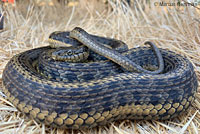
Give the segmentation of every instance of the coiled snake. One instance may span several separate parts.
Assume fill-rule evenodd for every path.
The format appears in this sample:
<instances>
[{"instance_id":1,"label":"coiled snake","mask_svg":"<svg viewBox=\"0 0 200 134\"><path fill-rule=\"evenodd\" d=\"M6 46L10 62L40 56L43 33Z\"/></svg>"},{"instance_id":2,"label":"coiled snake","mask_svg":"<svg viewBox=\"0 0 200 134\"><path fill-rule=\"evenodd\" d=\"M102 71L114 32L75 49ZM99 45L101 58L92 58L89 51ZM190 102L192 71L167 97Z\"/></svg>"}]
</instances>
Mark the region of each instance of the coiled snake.
<instances>
[{"instance_id":1,"label":"coiled snake","mask_svg":"<svg viewBox=\"0 0 200 134\"><path fill-rule=\"evenodd\" d=\"M194 99L194 95L197 90L197 78L192 65L190 61L180 55L165 49L157 49L151 42L146 42L154 48L142 47L128 49L125 43L117 40L87 34L85 31L79 28L76 28L70 32L56 32L51 35L49 41L53 44L52 47L55 47L55 43L63 42L64 46L70 43L80 48L80 41L85 45L91 44L88 50L81 48L78 50L82 54L76 54L77 50L65 48L67 53L72 61L78 57L84 59L76 63L72 63L64 61L57 61L52 55L60 55L60 59L64 59L68 56L63 56L60 48L42 47L23 52L14 56L7 64L3 73L3 91L6 95L9 101L13 103L20 111L37 121L55 127L78 129L85 128L91 128L100 125L104 125L113 121L127 119L166 119L173 118L180 114L188 108ZM105 47L96 47L97 42L105 45ZM84 50L89 51L89 56ZM77 38L78 41L69 37ZM107 57L99 56L98 53ZM162 57L159 57L159 52L161 53ZM74 52L76 56L70 55ZM108 60L110 57L115 59Z\"/></svg>"}]
</instances>

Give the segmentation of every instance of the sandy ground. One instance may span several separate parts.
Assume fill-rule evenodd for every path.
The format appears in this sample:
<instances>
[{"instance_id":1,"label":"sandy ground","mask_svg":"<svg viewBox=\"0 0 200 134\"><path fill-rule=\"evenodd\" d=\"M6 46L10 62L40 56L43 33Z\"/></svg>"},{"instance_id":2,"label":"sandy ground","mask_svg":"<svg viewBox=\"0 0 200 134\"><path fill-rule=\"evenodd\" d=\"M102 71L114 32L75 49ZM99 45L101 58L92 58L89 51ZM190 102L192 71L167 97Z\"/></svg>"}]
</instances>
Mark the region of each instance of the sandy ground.
<instances>
[{"instance_id":1,"label":"sandy ground","mask_svg":"<svg viewBox=\"0 0 200 134\"><path fill-rule=\"evenodd\" d=\"M159 6L159 2L154 0L149 4L144 5L141 3L137 3L131 8L127 8L119 3L115 4L109 1L108 5L92 0L85 1L81 0L79 3L73 4L73 3L67 7L56 5L52 6L43 4L39 6L32 3L26 3L23 1L14 5L7 5L0 9L5 16L5 29L0 32L0 82L2 82L2 73L6 64L12 56L20 52L42 46L48 45L47 40L50 33L57 30L70 30L77 26L84 28L87 31L91 33L107 37L111 37L122 40L128 44L130 48L140 46L142 46L145 41L149 40L154 42L160 47L174 51L188 58L194 66L199 79L200 77L200 9L192 6ZM200 107L200 93L199 90L196 94L196 98L191 108L183 115L171 120L161 121L129 121L127 120L113 123L106 126L85 130L77 130L79 131L53 129L30 120L17 111L16 108L2 97L0 97L0 133L4 134L17 133L21 134L25 133L34 134L44 133L59 134L69 133L90 134L152 134L150 133L165 134L171 133L180 134L196 134L200 133L200 115L199 111Z\"/></svg>"}]
</instances>

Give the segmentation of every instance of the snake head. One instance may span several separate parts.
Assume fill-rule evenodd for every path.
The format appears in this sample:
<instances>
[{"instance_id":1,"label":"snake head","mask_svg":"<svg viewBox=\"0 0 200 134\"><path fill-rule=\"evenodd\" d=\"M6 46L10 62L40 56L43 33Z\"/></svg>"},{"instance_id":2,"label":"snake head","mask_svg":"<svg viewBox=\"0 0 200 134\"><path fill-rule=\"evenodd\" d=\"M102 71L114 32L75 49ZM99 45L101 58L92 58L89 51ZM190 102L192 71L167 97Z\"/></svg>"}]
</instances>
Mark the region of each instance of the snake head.
<instances>
[{"instance_id":1,"label":"snake head","mask_svg":"<svg viewBox=\"0 0 200 134\"><path fill-rule=\"evenodd\" d=\"M69 38L69 32L65 31L56 31L52 33L49 35L49 37L50 39L57 40L64 42L65 42L65 39L68 38Z\"/></svg>"},{"instance_id":2,"label":"snake head","mask_svg":"<svg viewBox=\"0 0 200 134\"><path fill-rule=\"evenodd\" d=\"M67 47L74 46L74 47L82 45L81 44L81 43L74 39L69 37L69 33L70 35L69 31L56 31L52 33L51 33L49 37L48 41L50 45L50 47L54 48L63 47Z\"/></svg>"}]
</instances>

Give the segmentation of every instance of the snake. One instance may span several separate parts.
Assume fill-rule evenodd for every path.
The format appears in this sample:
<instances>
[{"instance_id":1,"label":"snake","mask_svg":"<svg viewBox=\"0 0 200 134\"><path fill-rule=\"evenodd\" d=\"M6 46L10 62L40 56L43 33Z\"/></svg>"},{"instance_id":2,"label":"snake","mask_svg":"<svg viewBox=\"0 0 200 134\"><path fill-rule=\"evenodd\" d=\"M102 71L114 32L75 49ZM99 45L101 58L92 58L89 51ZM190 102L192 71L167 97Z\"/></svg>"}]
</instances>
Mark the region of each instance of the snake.
<instances>
[{"instance_id":1,"label":"snake","mask_svg":"<svg viewBox=\"0 0 200 134\"><path fill-rule=\"evenodd\" d=\"M90 34L80 28L76 28L71 31L54 32L49 37L50 46L44 46L25 51L15 55L9 60L3 72L2 81L3 85L2 92L7 96L6 98L20 111L25 115L39 123L43 123L51 127L70 129L77 129L92 128L98 126L106 125L112 122L123 120L165 120L174 118L181 114L189 108L194 100L198 85L197 77L192 64L186 57L169 50L155 47L152 42L145 42L152 47L142 46L129 49L123 41L112 38L103 37ZM75 62L76 58L81 58L81 60ZM63 60L70 58L72 62ZM62 46L57 47L58 43Z\"/></svg>"}]
</instances>

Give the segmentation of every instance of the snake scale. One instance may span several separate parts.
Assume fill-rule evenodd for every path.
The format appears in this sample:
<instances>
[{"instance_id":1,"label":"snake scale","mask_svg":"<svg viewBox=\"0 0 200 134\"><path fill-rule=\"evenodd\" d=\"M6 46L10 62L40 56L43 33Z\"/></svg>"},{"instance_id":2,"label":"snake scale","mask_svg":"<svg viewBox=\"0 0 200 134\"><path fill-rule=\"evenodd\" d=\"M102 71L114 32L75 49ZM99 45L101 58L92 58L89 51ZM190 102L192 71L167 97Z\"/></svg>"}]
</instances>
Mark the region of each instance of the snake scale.
<instances>
[{"instance_id":1,"label":"snake scale","mask_svg":"<svg viewBox=\"0 0 200 134\"><path fill-rule=\"evenodd\" d=\"M6 66L3 72L3 92L11 103L21 112L38 122L54 127L74 129L90 128L101 125L105 125L114 121L126 119L136 119L155 120L159 119L163 120L173 118L182 113L190 106L194 99L194 95L198 87L197 78L193 66L189 60L180 55L165 49L158 49L163 58L163 71L161 61L150 47L140 47L129 49L126 44L121 41L114 39L106 38L88 34L85 36L86 32L81 33L77 28L71 32L59 32L55 33L50 36L50 42L64 42L63 45L72 44L76 47L82 43L87 46L85 43L98 42L107 45L106 56L109 55L117 59L117 64L113 61L109 60L109 56L106 58L92 51L96 46L90 50L88 57L85 62L80 61L76 63L55 60L52 55L57 49L49 46L32 49L13 56ZM130 59L138 67L144 71L136 72L133 68L127 71L124 58ZM119 58L111 53L110 48L123 56ZM100 54L104 55L105 50L100 47ZM77 38L79 40L73 39L71 37ZM71 50L66 53L72 53ZM85 57L80 55L77 57Z\"/></svg>"}]
</instances>

